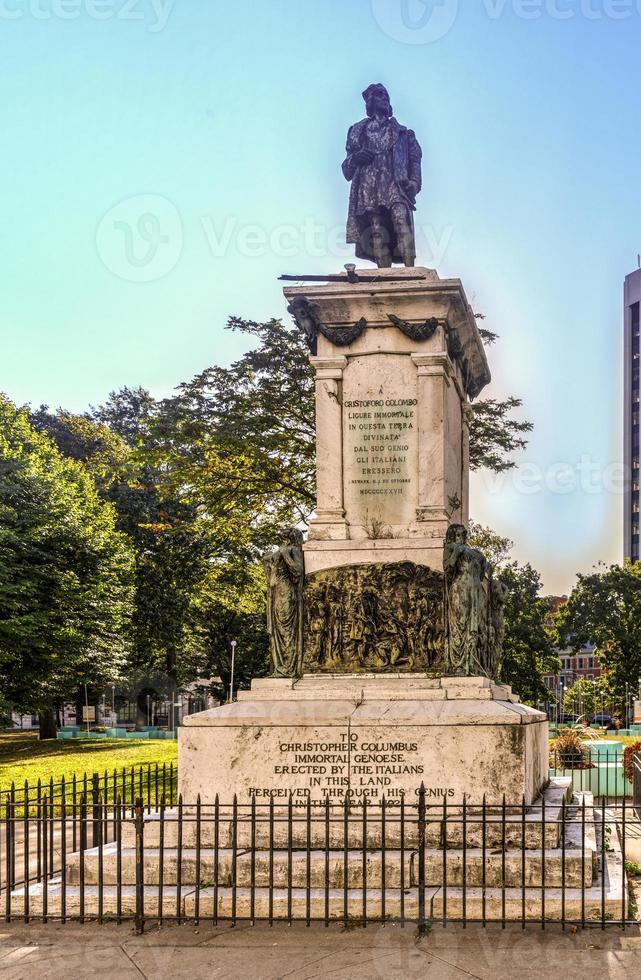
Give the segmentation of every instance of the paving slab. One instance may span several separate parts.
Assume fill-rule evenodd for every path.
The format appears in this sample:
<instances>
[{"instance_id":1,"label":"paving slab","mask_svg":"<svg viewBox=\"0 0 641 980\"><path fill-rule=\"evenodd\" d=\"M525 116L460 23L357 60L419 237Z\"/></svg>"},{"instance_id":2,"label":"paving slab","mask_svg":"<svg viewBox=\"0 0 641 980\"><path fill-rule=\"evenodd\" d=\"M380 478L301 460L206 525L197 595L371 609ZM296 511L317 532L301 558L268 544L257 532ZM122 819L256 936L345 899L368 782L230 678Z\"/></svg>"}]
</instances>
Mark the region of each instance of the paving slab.
<instances>
[{"instance_id":1,"label":"paving slab","mask_svg":"<svg viewBox=\"0 0 641 980\"><path fill-rule=\"evenodd\" d=\"M50 980L112 976L150 980L221 978L230 980L314 980L321 977L333 980L469 980L531 980L561 976L566 980L628 980L641 976L641 934L637 928L623 930L596 928L563 932L556 924L546 928L494 927L433 927L425 937L418 937L415 929L397 926L352 928L295 925L221 927L185 925L150 928L143 936L136 936L131 925L32 924L0 925L0 980L31 980L39 972Z\"/></svg>"},{"instance_id":2,"label":"paving slab","mask_svg":"<svg viewBox=\"0 0 641 980\"><path fill-rule=\"evenodd\" d=\"M0 977L4 980L31 980L39 973L46 975L47 980L60 980L71 977L92 978L104 977L107 961L110 974L124 980L140 979L140 973L125 951L117 946L101 950L79 944L72 946L66 945L35 944L16 946L2 953L0 960Z\"/></svg>"}]
</instances>

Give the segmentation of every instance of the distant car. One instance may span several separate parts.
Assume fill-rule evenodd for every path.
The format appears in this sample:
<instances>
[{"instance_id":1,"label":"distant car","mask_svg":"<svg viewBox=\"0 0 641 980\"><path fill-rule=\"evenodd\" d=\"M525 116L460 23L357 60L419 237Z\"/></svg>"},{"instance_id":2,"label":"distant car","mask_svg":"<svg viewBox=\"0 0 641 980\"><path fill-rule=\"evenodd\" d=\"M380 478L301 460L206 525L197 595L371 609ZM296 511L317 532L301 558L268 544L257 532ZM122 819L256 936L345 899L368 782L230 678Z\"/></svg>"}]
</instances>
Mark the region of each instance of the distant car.
<instances>
[{"instance_id":1,"label":"distant car","mask_svg":"<svg viewBox=\"0 0 641 980\"><path fill-rule=\"evenodd\" d=\"M569 725L576 724L579 716L575 715L568 714L564 714L560 716L559 723L565 725Z\"/></svg>"},{"instance_id":2,"label":"distant car","mask_svg":"<svg viewBox=\"0 0 641 980\"><path fill-rule=\"evenodd\" d=\"M590 717L590 724L598 725L606 729L612 726L612 716L607 714L597 714Z\"/></svg>"}]
</instances>

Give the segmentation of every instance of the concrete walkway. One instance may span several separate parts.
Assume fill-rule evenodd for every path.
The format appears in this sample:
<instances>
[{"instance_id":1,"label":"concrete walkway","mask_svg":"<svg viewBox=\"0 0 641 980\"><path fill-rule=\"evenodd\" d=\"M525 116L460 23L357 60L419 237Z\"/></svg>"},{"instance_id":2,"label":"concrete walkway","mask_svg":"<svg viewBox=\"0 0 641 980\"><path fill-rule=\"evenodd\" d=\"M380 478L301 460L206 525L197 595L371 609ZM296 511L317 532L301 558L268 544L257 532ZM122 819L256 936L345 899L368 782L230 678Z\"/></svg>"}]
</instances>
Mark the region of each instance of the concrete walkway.
<instances>
[{"instance_id":1,"label":"concrete walkway","mask_svg":"<svg viewBox=\"0 0 641 980\"><path fill-rule=\"evenodd\" d=\"M342 980L525 980L551 977L566 980L634 980L641 975L641 933L635 928L623 934L613 928L564 933L555 925L546 930L514 928L437 928L419 941L413 929L371 927L366 930L295 926L220 927L168 926L136 938L130 926L58 925L0 925L0 980L32 980L40 975L48 980L116 977L120 980L195 980L217 978L232 980L310 980L321 977Z\"/></svg>"}]
</instances>

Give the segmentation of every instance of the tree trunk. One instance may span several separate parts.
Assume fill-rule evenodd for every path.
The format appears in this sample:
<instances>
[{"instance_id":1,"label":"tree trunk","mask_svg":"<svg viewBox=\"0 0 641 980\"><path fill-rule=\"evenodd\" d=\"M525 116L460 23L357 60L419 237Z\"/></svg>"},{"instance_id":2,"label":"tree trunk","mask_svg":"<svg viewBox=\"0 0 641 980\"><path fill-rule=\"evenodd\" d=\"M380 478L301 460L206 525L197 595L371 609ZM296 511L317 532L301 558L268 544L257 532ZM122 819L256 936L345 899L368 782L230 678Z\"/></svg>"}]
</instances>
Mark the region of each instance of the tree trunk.
<instances>
[{"instance_id":1,"label":"tree trunk","mask_svg":"<svg viewBox=\"0 0 641 980\"><path fill-rule=\"evenodd\" d=\"M47 708L38 712L39 724L39 740L56 739L57 731L55 712L53 708Z\"/></svg>"}]
</instances>

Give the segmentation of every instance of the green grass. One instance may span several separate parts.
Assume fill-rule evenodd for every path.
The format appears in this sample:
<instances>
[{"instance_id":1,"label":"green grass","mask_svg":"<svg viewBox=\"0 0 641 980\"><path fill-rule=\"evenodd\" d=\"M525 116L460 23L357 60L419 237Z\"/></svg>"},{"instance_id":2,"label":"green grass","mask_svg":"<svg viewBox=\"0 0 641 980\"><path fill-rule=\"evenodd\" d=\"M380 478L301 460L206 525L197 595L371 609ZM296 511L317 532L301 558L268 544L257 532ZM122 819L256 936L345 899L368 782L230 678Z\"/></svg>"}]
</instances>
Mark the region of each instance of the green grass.
<instances>
[{"instance_id":1,"label":"green grass","mask_svg":"<svg viewBox=\"0 0 641 980\"><path fill-rule=\"evenodd\" d=\"M75 774L81 778L85 773L104 772L149 763L162 765L177 762L177 742L168 740L72 740L68 741L54 740L38 741L37 733L25 732L0 732L0 792L9 789L12 782L21 787L27 779L34 787L39 779L46 784L53 777L54 783L60 781L62 777L69 779Z\"/></svg>"}]
</instances>

